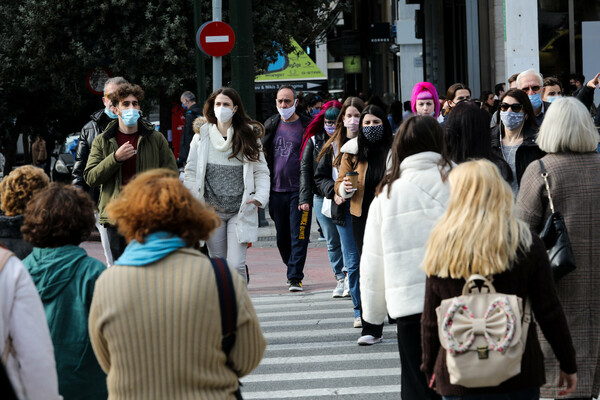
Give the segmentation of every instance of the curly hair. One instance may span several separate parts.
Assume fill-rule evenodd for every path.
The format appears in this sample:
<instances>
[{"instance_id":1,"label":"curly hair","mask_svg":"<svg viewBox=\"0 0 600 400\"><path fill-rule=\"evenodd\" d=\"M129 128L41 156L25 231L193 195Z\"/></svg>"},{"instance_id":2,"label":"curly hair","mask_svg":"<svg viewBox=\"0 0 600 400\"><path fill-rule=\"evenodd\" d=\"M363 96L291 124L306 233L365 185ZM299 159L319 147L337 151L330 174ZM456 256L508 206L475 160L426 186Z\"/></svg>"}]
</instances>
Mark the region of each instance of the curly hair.
<instances>
[{"instance_id":1,"label":"curly hair","mask_svg":"<svg viewBox=\"0 0 600 400\"><path fill-rule=\"evenodd\" d=\"M33 196L35 194L49 185L50 181L48 177L42 169L29 165L25 165L10 172L0 183L0 207L6 216L14 216L23 214L27 204Z\"/></svg>"},{"instance_id":2,"label":"curly hair","mask_svg":"<svg viewBox=\"0 0 600 400\"><path fill-rule=\"evenodd\" d=\"M179 180L175 172L165 169L154 169L138 175L124 187L118 198L110 202L107 207L108 217L116 223L118 230L128 242L133 239L144 244L144 239L148 234L160 231L165 231L180 237L186 242L188 246L192 246L200 240L206 240L214 229L220 224L220 220L216 213L202 204Z\"/></svg>"},{"instance_id":3,"label":"curly hair","mask_svg":"<svg viewBox=\"0 0 600 400\"><path fill-rule=\"evenodd\" d=\"M117 90L107 95L109 99L112 102L113 106L118 106L119 102L126 98L130 95L133 95L140 103L144 98L144 92L142 88L138 85L130 84L121 84L117 89Z\"/></svg>"},{"instance_id":4,"label":"curly hair","mask_svg":"<svg viewBox=\"0 0 600 400\"><path fill-rule=\"evenodd\" d=\"M95 224L94 205L89 196L79 188L61 183L53 182L45 189L37 193L28 204L25 211L24 222L21 230L24 239L35 247L46 248L53 248L68 245L78 245L83 241L88 238Z\"/></svg>"}]
</instances>

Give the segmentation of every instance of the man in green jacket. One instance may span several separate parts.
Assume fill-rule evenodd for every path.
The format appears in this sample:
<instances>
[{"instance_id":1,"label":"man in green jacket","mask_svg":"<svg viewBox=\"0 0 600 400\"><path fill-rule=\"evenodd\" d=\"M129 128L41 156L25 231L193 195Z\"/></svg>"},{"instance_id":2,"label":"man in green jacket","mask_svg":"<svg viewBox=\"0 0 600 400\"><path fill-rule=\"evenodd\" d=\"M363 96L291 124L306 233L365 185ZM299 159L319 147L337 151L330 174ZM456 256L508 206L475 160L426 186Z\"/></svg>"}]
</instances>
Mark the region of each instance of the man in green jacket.
<instances>
[{"instance_id":1,"label":"man in green jacket","mask_svg":"<svg viewBox=\"0 0 600 400\"><path fill-rule=\"evenodd\" d=\"M102 134L96 137L93 143L84 173L84 179L90 187L100 186L99 213L99 223L106 225L113 259L114 261L122 254L126 245L124 238L118 233L113 221L109 221L106 212L106 205L120 193L122 186L126 184L138 173L157 168L167 168L177 171L176 161L167 141L161 133L155 130L153 125L141 119L140 104L144 96L144 92L138 85L124 84L108 96L113 105L113 112L118 115L118 119L110 123Z\"/></svg>"}]
</instances>

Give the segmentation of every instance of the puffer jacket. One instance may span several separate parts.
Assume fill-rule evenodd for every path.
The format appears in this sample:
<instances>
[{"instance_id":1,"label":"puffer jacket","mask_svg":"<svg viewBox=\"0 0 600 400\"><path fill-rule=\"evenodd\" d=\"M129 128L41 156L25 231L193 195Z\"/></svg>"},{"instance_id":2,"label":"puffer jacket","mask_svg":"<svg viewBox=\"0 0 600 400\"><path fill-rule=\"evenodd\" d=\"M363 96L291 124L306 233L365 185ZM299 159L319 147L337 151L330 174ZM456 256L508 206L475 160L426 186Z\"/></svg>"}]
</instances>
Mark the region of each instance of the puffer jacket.
<instances>
[{"instance_id":1,"label":"puffer jacket","mask_svg":"<svg viewBox=\"0 0 600 400\"><path fill-rule=\"evenodd\" d=\"M84 178L84 172L88 159L91 147L94 140L99 134L105 130L107 126L112 120L104 111L104 108L96 111L90 116L91 120L82 127L77 147L74 166L72 173L72 184L80 188L89 193L94 202L97 203L99 196L99 188L90 188Z\"/></svg>"},{"instance_id":2,"label":"puffer jacket","mask_svg":"<svg viewBox=\"0 0 600 400\"><path fill-rule=\"evenodd\" d=\"M116 160L115 154L119 147L116 138L118 127L118 119L109 124L106 130L93 141L87 165L84 171L84 177L87 184L92 187L100 186L100 197L98 205L99 213L99 222L103 224L110 223L105 209L107 204L121 192L122 184L121 163ZM139 137L137 146L136 173L158 168L167 168L178 172L175 158L163 134L155 130L153 125L142 120L138 120Z\"/></svg>"}]
</instances>

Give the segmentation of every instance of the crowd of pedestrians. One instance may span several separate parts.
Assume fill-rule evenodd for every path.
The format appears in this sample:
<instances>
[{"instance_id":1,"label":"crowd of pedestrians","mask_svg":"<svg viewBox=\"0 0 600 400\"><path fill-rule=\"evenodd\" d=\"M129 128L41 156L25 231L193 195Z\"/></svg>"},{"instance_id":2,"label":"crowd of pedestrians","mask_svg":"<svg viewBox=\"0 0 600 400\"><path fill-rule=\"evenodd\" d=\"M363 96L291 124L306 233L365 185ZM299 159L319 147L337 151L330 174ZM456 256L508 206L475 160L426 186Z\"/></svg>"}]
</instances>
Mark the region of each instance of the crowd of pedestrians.
<instances>
[{"instance_id":1,"label":"crowd of pedestrians","mask_svg":"<svg viewBox=\"0 0 600 400\"><path fill-rule=\"evenodd\" d=\"M322 94L301 96L290 86L279 87L274 102L277 112L262 123L247 116L239 94L232 87L215 90L202 107L190 91L180 95L186 117L180 155L177 161L166 140L140 113L144 90L120 77L105 82L103 106L82 129L72 187L51 183L41 169L30 165L15 169L0 182L0 298L2 363L18 399L99 398L240 398L238 379L252 371L261 361L266 343L246 288L253 270L246 262L247 247L258 239L258 209L267 208L275 224L276 240L290 292L301 292L313 213L325 240L332 273L332 298L351 298L354 315L348 325L361 330L357 345L376 345L382 341L385 322L396 324L403 399L532 399L540 397L590 399L600 394L600 338L596 316L600 230L600 171L599 137L590 112L600 73L587 83L574 79L571 97L565 97L561 81L529 70L510 76L508 91L502 83L474 100L470 88L460 82L450 85L442 99L432 83L416 82L405 115L399 101L388 108L378 97L333 99ZM526 332L520 373L500 384L474 388L457 385L448 372L446 350L440 341L437 308L442 301L459 295L473 273L487 278L499 292L518 295L534 317ZM577 268L555 283L541 234L546 220L556 208L564 215ZM108 269L78 246L96 225L101 233Z\"/></svg>"}]
</instances>

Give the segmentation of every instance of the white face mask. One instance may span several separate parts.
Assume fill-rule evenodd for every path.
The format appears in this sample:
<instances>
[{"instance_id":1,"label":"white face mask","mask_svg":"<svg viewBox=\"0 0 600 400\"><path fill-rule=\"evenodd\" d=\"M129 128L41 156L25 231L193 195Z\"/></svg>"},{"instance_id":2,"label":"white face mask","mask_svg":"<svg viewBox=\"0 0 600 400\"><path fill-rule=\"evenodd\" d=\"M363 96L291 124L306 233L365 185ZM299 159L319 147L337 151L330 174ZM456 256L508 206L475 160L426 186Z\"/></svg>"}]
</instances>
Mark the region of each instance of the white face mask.
<instances>
[{"instance_id":1,"label":"white face mask","mask_svg":"<svg viewBox=\"0 0 600 400\"><path fill-rule=\"evenodd\" d=\"M277 107L277 109L281 117L285 120L286 120L290 119L295 112L296 108L295 106L296 102L294 100L294 105L291 106L287 108L283 108Z\"/></svg>"},{"instance_id":2,"label":"white face mask","mask_svg":"<svg viewBox=\"0 0 600 400\"><path fill-rule=\"evenodd\" d=\"M235 112L231 109L226 107L220 106L218 107L214 107L214 110L215 116L219 122L224 123L225 123L229 122L232 118Z\"/></svg>"}]
</instances>

